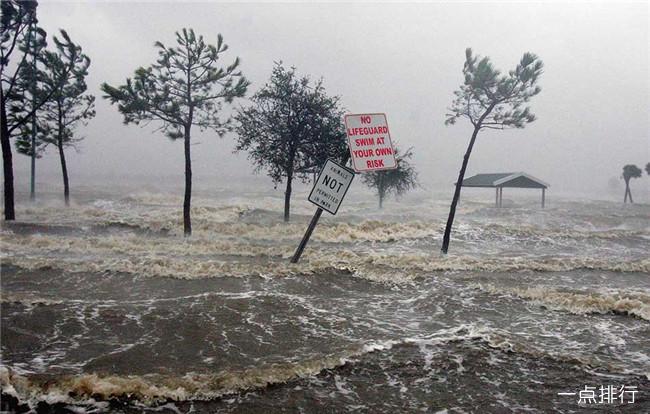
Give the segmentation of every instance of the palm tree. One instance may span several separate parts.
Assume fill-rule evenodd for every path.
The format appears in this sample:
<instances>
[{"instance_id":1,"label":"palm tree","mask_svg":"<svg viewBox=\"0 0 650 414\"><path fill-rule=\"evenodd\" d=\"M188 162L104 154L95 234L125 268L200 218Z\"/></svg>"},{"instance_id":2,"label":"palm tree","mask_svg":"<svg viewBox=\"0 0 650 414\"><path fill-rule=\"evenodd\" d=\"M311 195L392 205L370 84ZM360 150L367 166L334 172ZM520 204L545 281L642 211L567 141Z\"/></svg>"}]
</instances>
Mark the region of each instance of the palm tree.
<instances>
[{"instance_id":1,"label":"palm tree","mask_svg":"<svg viewBox=\"0 0 650 414\"><path fill-rule=\"evenodd\" d=\"M629 182L631 178L639 178L642 174L642 170L637 166L632 164L628 164L623 167L623 172L622 177L625 181L626 187L624 201L626 203L629 194L630 203L633 203L631 192L629 186Z\"/></svg>"}]
</instances>

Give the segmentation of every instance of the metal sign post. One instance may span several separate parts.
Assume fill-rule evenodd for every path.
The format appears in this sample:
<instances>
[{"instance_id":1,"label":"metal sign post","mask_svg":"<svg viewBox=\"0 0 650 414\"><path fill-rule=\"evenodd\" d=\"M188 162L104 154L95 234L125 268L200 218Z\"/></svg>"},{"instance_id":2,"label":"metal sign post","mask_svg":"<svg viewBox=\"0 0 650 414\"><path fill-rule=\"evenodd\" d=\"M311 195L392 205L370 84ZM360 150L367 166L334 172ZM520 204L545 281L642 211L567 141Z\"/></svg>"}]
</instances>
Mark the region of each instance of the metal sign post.
<instances>
[{"instance_id":1,"label":"metal sign post","mask_svg":"<svg viewBox=\"0 0 650 414\"><path fill-rule=\"evenodd\" d=\"M322 214L323 209L319 207L316 211L310 222L308 227L299 245L292 258L291 259L291 263L297 263L299 260L310 238L312 233L318 222Z\"/></svg>"},{"instance_id":2,"label":"metal sign post","mask_svg":"<svg viewBox=\"0 0 650 414\"><path fill-rule=\"evenodd\" d=\"M333 161L328 159L321 171L310 194L308 200L318 206L300 243L291 260L291 263L297 263L301 256L321 216L324 209L335 216L354 177L354 172L345 166L349 158L349 154L346 154L340 165Z\"/></svg>"}]
</instances>

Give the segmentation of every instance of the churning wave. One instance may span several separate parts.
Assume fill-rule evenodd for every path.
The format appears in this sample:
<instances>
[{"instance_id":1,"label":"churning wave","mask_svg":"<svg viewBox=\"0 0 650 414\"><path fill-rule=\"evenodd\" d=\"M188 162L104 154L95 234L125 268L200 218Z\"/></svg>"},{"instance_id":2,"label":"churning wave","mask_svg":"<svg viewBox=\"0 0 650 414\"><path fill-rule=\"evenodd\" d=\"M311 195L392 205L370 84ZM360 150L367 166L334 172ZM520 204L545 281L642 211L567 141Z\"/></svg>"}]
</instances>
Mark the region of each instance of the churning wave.
<instances>
[{"instance_id":1,"label":"churning wave","mask_svg":"<svg viewBox=\"0 0 650 414\"><path fill-rule=\"evenodd\" d=\"M542 286L513 288L509 287L502 287L491 284L484 284L476 283L471 286L485 292L498 295L510 295L526 300L530 300L555 310L561 310L576 314L583 314L596 313L600 314L611 313L629 315L650 321L650 294L624 292L619 294L608 294L593 292L572 292L560 291L556 288L551 288Z\"/></svg>"},{"instance_id":2,"label":"churning wave","mask_svg":"<svg viewBox=\"0 0 650 414\"><path fill-rule=\"evenodd\" d=\"M570 364L576 368L588 370L601 368L611 372L629 373L625 369L611 365L604 366L595 360L584 357L551 352L535 348L530 344L514 338L501 330L469 324L441 330L429 336L369 342L332 355L321 356L294 362L278 363L246 369L227 371L211 374L188 373L178 376L169 376L158 374L136 375L100 375L93 373L62 375L47 379L31 377L28 372L4 366L0 367L0 380L3 392L34 408L42 400L49 404L62 403L80 405L100 405L111 399L134 400L147 405L155 405L166 401L211 400L249 390L263 389L271 385L282 384L301 378L317 375L325 370L336 370L345 365L362 362L365 356L372 353L385 353L396 347L414 347L422 353L425 361L423 370L433 370L438 368L432 364L431 352L433 348L442 347L446 344L459 342L486 346L501 352L524 354L531 358L547 358Z\"/></svg>"},{"instance_id":3,"label":"churning wave","mask_svg":"<svg viewBox=\"0 0 650 414\"><path fill-rule=\"evenodd\" d=\"M274 212L245 205L198 206L193 209L195 235L188 239L182 237L182 223L176 209L155 206L130 212L123 201L90 204L51 211L46 207L30 207L22 213L38 224L27 223L5 224L0 231L1 262L27 269L54 268L76 272L119 272L187 279L226 276L319 274L336 268L371 280L395 282L410 281L427 273L441 271L474 271L497 272L526 271L553 272L585 269L620 272L650 272L650 258L639 253L649 246L645 231L618 227L610 230L580 231L567 229L567 225L555 228L520 224L459 223L454 234L460 249L452 254L441 256L437 251L443 226L442 220L423 221L353 220L349 222L332 221L319 226L300 264L292 265L288 263L306 223L282 223ZM511 249L524 249L512 255ZM630 247L638 252L630 255Z\"/></svg>"},{"instance_id":4,"label":"churning wave","mask_svg":"<svg viewBox=\"0 0 650 414\"><path fill-rule=\"evenodd\" d=\"M111 375L83 374L58 376L43 383L37 379L30 379L27 373L6 367L0 367L0 376L3 392L31 405L43 400L51 404L60 402L79 404L87 403L91 400L107 400L111 398L120 398L133 399L150 404L170 399L178 401L189 400L209 400L246 390L263 388L269 385L283 383L297 378L315 375L326 369L333 369L371 352L391 348L395 342L386 341L363 345L338 354L307 359L297 362L278 363L254 368L209 374L188 373L179 377L156 374L144 375Z\"/></svg>"},{"instance_id":5,"label":"churning wave","mask_svg":"<svg viewBox=\"0 0 650 414\"><path fill-rule=\"evenodd\" d=\"M409 255L392 254L359 256L345 252L320 253L307 255L300 264L289 264L291 251L287 251L277 260L260 260L259 256L250 261L160 255L150 254L146 256L106 257L96 256L88 258L11 255L2 258L2 263L29 270L42 269L58 269L70 272L109 272L137 274L152 277L169 277L183 279L195 279L217 277L242 277L246 276L281 277L296 275L315 275L336 271L341 271L373 281L397 283L408 282L424 277L427 273L440 271L444 272L473 271L498 272L526 271L555 272L586 269L619 272L650 272L650 258L625 262L600 258L585 257L503 258L480 258L469 256Z\"/></svg>"}]
</instances>

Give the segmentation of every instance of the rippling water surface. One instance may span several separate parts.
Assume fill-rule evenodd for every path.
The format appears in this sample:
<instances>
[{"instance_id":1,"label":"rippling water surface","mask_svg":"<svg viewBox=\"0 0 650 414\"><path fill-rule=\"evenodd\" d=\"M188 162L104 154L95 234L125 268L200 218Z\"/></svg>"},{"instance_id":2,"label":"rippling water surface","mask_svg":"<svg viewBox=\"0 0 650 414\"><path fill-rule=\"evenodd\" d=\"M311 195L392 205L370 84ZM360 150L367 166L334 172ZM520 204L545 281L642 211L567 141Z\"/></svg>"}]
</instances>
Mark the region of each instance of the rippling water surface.
<instances>
[{"instance_id":1,"label":"rippling water surface","mask_svg":"<svg viewBox=\"0 0 650 414\"><path fill-rule=\"evenodd\" d=\"M378 211L372 199L350 197L337 217L324 216L299 265L288 262L314 208L301 200L294 204L292 224L281 223L281 198L274 194L251 192L236 196L224 194L195 198L193 213L194 236L183 238L179 196L151 192L103 198L90 193L67 210L55 202L21 205L18 222L2 226L2 365L0 372L5 408L88 411L249 412L554 412L650 412L650 206L624 206L609 202L554 200L542 211L533 199L522 198L499 210L480 198L462 198L449 256L438 254L448 203L423 195ZM624 403L578 404L578 397L557 394L610 385L636 387L634 405L628 392Z\"/></svg>"}]
</instances>

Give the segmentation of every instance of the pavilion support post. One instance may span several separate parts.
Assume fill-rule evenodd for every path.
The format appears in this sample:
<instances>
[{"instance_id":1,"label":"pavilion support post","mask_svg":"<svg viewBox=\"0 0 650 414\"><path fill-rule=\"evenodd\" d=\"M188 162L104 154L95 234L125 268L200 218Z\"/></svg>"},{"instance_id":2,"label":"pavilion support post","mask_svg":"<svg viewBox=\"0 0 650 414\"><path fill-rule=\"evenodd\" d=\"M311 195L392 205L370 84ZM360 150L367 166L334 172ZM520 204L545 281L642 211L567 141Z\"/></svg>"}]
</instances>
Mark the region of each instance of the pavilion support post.
<instances>
[{"instance_id":1,"label":"pavilion support post","mask_svg":"<svg viewBox=\"0 0 650 414\"><path fill-rule=\"evenodd\" d=\"M545 188L542 188L542 192L541 205L542 208L545 208Z\"/></svg>"},{"instance_id":2,"label":"pavilion support post","mask_svg":"<svg viewBox=\"0 0 650 414\"><path fill-rule=\"evenodd\" d=\"M499 187L499 207L501 208L503 205L503 187Z\"/></svg>"},{"instance_id":3,"label":"pavilion support post","mask_svg":"<svg viewBox=\"0 0 650 414\"><path fill-rule=\"evenodd\" d=\"M499 189L497 186L495 189L496 196L495 197L495 207L499 208Z\"/></svg>"}]
</instances>

